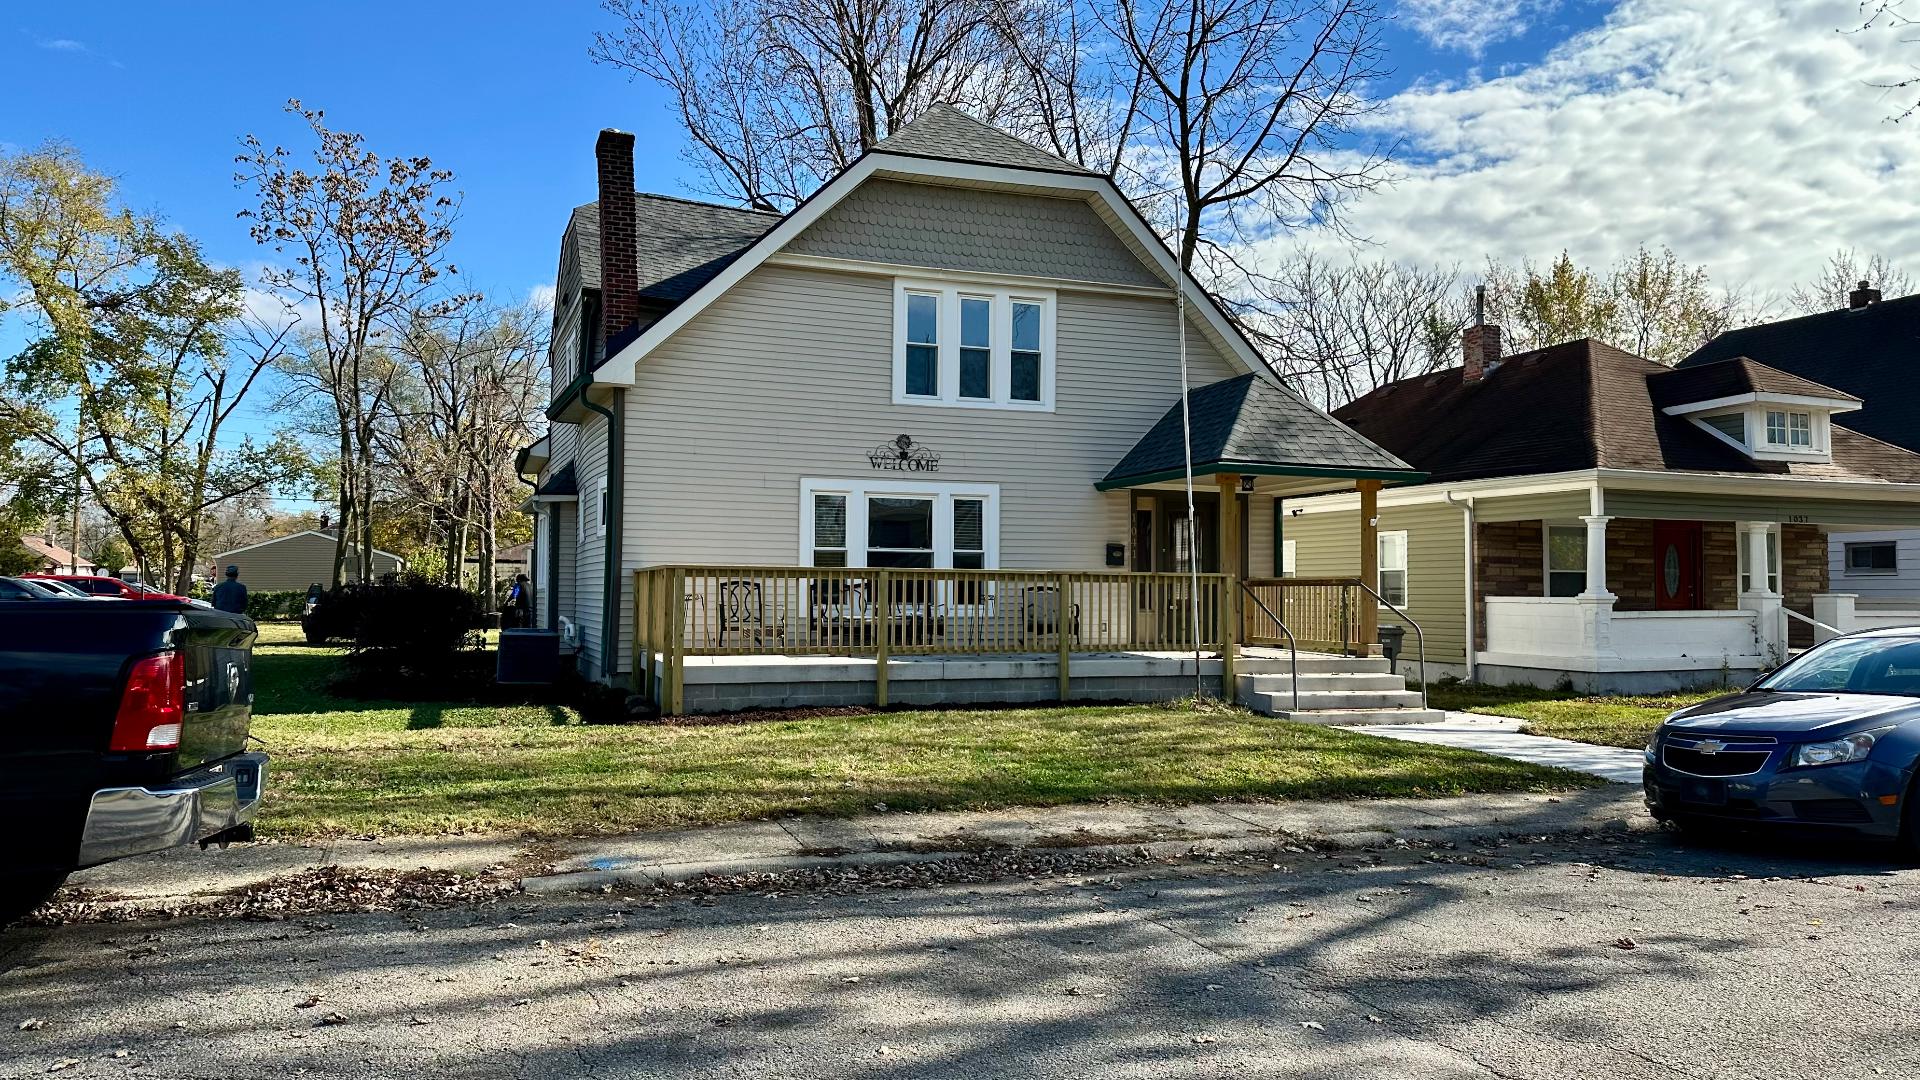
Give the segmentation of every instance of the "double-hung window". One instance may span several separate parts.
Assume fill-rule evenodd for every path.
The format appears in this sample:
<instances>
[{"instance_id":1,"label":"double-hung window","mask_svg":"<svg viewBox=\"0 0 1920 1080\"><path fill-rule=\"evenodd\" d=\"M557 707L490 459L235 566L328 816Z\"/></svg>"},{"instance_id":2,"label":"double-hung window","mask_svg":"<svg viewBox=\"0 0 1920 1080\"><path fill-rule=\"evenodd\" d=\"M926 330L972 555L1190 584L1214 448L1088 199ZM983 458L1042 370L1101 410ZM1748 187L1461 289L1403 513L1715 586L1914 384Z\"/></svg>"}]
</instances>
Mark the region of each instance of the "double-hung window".
<instances>
[{"instance_id":1,"label":"double-hung window","mask_svg":"<svg viewBox=\"0 0 1920 1080\"><path fill-rule=\"evenodd\" d=\"M1548 526L1546 532L1546 557L1547 595L1551 597L1573 597L1581 595L1587 588L1587 532L1583 526Z\"/></svg>"},{"instance_id":2,"label":"double-hung window","mask_svg":"<svg viewBox=\"0 0 1920 1080\"><path fill-rule=\"evenodd\" d=\"M1051 291L989 285L963 285L900 280L896 287L894 403L1043 411L1053 409L1055 378L1055 298Z\"/></svg>"},{"instance_id":3,"label":"double-hung window","mask_svg":"<svg viewBox=\"0 0 1920 1080\"><path fill-rule=\"evenodd\" d=\"M1408 533L1404 531L1378 532L1378 571L1377 590L1387 603L1402 607L1406 605L1408 598Z\"/></svg>"}]
</instances>

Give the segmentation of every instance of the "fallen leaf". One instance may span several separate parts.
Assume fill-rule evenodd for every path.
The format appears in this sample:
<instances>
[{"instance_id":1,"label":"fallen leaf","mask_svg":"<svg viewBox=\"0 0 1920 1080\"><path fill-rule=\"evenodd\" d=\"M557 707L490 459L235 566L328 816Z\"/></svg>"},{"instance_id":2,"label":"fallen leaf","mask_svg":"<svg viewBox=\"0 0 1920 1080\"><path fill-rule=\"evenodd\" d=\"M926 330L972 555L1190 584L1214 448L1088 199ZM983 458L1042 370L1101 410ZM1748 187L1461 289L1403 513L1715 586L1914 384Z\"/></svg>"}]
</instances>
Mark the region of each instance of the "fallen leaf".
<instances>
[{"instance_id":1,"label":"fallen leaf","mask_svg":"<svg viewBox=\"0 0 1920 1080\"><path fill-rule=\"evenodd\" d=\"M305 999L294 1006L296 1008L303 1009L315 1007L323 1000L320 994L312 994Z\"/></svg>"},{"instance_id":2,"label":"fallen leaf","mask_svg":"<svg viewBox=\"0 0 1920 1080\"><path fill-rule=\"evenodd\" d=\"M1613 942L1613 946L1622 950L1633 950L1638 948L1638 944L1632 937L1622 937Z\"/></svg>"},{"instance_id":3,"label":"fallen leaf","mask_svg":"<svg viewBox=\"0 0 1920 1080\"><path fill-rule=\"evenodd\" d=\"M18 1023L16 1030L21 1031L41 1030L45 1028L46 1023L43 1019L37 1018L29 1018Z\"/></svg>"},{"instance_id":4,"label":"fallen leaf","mask_svg":"<svg viewBox=\"0 0 1920 1080\"><path fill-rule=\"evenodd\" d=\"M1316 1031L1324 1031L1325 1029L1323 1025L1317 1022L1311 1021L1305 1021L1300 1024L1305 1029Z\"/></svg>"},{"instance_id":5,"label":"fallen leaf","mask_svg":"<svg viewBox=\"0 0 1920 1080\"><path fill-rule=\"evenodd\" d=\"M330 1012L320 1018L317 1025L324 1026L334 1026L347 1023L347 1017L337 1012Z\"/></svg>"},{"instance_id":6,"label":"fallen leaf","mask_svg":"<svg viewBox=\"0 0 1920 1080\"><path fill-rule=\"evenodd\" d=\"M58 1060L48 1068L47 1072L51 1073L63 1071L77 1066L81 1063L80 1059L72 1058L63 1058Z\"/></svg>"}]
</instances>

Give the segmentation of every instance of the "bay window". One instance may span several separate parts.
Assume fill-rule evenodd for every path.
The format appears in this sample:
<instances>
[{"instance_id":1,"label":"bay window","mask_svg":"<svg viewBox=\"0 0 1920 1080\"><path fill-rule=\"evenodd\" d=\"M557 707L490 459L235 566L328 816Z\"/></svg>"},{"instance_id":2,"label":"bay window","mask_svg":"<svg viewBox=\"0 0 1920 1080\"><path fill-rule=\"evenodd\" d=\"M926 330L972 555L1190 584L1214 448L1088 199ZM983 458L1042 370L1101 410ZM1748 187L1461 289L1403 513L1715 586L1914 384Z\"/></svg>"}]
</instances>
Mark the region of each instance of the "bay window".
<instances>
[{"instance_id":1,"label":"bay window","mask_svg":"<svg viewBox=\"0 0 1920 1080\"><path fill-rule=\"evenodd\" d=\"M894 378L894 403L1043 411L1052 410L1055 379L1055 300L1050 290L901 281L896 283Z\"/></svg>"}]
</instances>

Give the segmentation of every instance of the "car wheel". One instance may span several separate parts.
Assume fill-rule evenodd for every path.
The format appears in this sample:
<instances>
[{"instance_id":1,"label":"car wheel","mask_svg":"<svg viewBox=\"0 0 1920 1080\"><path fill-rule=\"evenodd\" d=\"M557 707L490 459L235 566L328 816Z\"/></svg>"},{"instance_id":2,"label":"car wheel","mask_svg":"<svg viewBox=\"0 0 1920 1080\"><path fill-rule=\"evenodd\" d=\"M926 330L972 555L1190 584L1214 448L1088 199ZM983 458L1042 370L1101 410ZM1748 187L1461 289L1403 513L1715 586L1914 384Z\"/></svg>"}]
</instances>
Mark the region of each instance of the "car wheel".
<instances>
[{"instance_id":1,"label":"car wheel","mask_svg":"<svg viewBox=\"0 0 1920 1080\"><path fill-rule=\"evenodd\" d=\"M63 871L48 871L37 873L12 874L0 876L0 926L5 926L40 907L58 890L69 875Z\"/></svg>"},{"instance_id":2,"label":"car wheel","mask_svg":"<svg viewBox=\"0 0 1920 1080\"><path fill-rule=\"evenodd\" d=\"M1902 826L1900 834L1900 845L1909 859L1920 863L1920 806L1916 806L1916 800L1920 800L1920 772L1917 772L1904 796L1905 806L1902 816Z\"/></svg>"}]
</instances>

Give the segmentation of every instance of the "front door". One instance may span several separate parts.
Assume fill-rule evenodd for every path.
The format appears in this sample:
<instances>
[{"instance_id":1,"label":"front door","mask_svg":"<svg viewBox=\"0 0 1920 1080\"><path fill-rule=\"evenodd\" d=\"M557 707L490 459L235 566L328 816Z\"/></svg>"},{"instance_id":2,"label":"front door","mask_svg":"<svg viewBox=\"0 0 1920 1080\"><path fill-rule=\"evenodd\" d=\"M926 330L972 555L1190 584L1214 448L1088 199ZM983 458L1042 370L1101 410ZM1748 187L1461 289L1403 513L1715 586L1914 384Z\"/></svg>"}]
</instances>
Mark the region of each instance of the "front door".
<instances>
[{"instance_id":1,"label":"front door","mask_svg":"<svg viewBox=\"0 0 1920 1080\"><path fill-rule=\"evenodd\" d=\"M1672 522L1660 521L1653 526L1655 594L1655 609L1660 610L1700 610L1703 606L1702 563L1702 525L1697 522Z\"/></svg>"}]
</instances>

